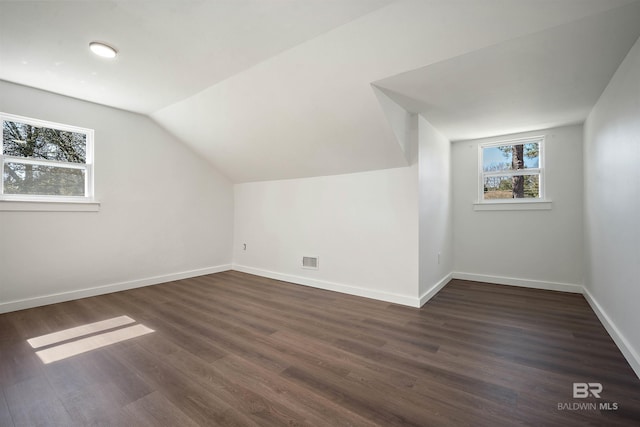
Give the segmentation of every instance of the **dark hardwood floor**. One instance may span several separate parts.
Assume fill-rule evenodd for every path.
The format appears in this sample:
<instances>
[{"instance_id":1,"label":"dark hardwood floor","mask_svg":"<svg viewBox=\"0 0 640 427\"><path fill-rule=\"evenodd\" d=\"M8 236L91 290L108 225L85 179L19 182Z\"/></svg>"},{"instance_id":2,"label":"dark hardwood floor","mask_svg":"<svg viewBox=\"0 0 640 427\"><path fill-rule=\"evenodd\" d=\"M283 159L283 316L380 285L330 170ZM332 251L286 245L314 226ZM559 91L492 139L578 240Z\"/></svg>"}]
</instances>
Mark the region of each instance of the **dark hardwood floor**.
<instances>
[{"instance_id":1,"label":"dark hardwood floor","mask_svg":"<svg viewBox=\"0 0 640 427\"><path fill-rule=\"evenodd\" d=\"M0 315L0 426L196 426L200 425L243 426L300 425L321 426L465 425L486 426L532 425L537 426L640 425L640 382L582 296L454 280L420 310L281 282L235 272L228 272ZM128 316L136 322L91 334L98 341L108 333L134 325L145 325L154 332L44 365L36 353L44 348L72 346L83 337L69 338L34 350L27 339L119 316ZM573 398L573 382L603 384L600 398ZM618 410L600 410L602 404Z\"/></svg>"}]
</instances>

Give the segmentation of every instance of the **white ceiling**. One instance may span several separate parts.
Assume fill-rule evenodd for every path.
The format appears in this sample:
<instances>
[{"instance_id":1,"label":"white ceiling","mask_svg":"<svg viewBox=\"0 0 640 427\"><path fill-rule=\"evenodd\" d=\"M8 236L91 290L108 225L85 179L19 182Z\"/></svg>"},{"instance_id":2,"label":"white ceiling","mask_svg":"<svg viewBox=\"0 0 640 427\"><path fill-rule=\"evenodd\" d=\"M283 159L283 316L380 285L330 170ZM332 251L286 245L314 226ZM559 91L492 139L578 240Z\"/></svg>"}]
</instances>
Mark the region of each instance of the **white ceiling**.
<instances>
[{"instance_id":1,"label":"white ceiling","mask_svg":"<svg viewBox=\"0 0 640 427\"><path fill-rule=\"evenodd\" d=\"M0 79L9 81L136 112L150 113L193 94L285 50L387 4L394 0L215 0L13 1L0 1ZM121 52L114 62L92 56L87 45L95 40L109 42Z\"/></svg>"},{"instance_id":2,"label":"white ceiling","mask_svg":"<svg viewBox=\"0 0 640 427\"><path fill-rule=\"evenodd\" d=\"M384 89L385 93L410 112L420 113L452 141L477 138L540 129L584 121L619 65L640 35L640 3L635 3L544 31L524 36L379 81L374 84Z\"/></svg>"},{"instance_id":3,"label":"white ceiling","mask_svg":"<svg viewBox=\"0 0 640 427\"><path fill-rule=\"evenodd\" d=\"M389 105L381 106L373 82L406 108L423 112L437 127L439 123L450 136L466 137L474 132L484 134L549 121L581 120L632 43L636 8L613 10L636 0L262 0L172 1L0 2L0 79L14 82L150 115L153 119L236 182L336 174L403 166L408 160L388 119ZM111 42L121 51L116 62L108 62L88 55L87 44L95 39ZM554 112L547 118L533 114L547 107ZM539 60L527 67L530 59L519 51L529 52ZM516 103L520 97L536 102Z\"/></svg>"}]
</instances>

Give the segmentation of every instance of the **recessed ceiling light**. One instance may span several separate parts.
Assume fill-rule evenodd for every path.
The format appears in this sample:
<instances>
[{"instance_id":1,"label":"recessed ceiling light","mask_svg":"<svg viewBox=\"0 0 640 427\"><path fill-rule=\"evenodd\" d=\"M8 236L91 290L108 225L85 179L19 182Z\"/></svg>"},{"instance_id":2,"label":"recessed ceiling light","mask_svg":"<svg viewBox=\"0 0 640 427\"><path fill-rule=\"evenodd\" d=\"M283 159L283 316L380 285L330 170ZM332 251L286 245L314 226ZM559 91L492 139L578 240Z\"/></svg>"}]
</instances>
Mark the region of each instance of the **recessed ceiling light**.
<instances>
[{"instance_id":1,"label":"recessed ceiling light","mask_svg":"<svg viewBox=\"0 0 640 427\"><path fill-rule=\"evenodd\" d=\"M117 50L114 48L104 43L95 41L88 44L92 52L99 56L107 58L114 58L117 54Z\"/></svg>"}]
</instances>

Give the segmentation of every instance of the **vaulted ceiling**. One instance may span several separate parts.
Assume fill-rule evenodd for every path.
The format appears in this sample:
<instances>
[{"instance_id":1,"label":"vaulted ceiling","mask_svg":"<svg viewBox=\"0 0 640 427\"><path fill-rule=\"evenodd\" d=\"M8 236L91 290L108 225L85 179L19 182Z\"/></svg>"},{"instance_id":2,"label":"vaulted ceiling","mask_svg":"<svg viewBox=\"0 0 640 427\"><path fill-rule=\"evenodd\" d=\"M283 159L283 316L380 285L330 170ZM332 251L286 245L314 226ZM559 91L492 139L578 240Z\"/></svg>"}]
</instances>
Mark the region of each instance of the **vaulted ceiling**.
<instances>
[{"instance_id":1,"label":"vaulted ceiling","mask_svg":"<svg viewBox=\"0 0 640 427\"><path fill-rule=\"evenodd\" d=\"M532 33L375 82L377 87L408 111L422 114L451 140L463 140L551 127L584 121L617 68L640 35L640 3L635 3L590 16L543 31Z\"/></svg>"},{"instance_id":2,"label":"vaulted ceiling","mask_svg":"<svg viewBox=\"0 0 640 427\"><path fill-rule=\"evenodd\" d=\"M327 175L403 166L409 162L405 147L390 123L389 102L394 102L409 111L421 113L451 139L485 136L501 132L582 121L640 32L640 2L634 0L300 0L144 1L40 2L0 1L0 79L149 115L235 182ZM113 63L91 56L86 47L91 40L108 41L121 51Z\"/></svg>"},{"instance_id":3,"label":"vaulted ceiling","mask_svg":"<svg viewBox=\"0 0 640 427\"><path fill-rule=\"evenodd\" d=\"M127 110L148 114L194 94L277 54L387 4L393 0L205 0L21 1L4 1L0 2L0 78L11 81ZM110 62L95 57L87 50L89 41L106 41L120 51L116 61Z\"/></svg>"}]
</instances>

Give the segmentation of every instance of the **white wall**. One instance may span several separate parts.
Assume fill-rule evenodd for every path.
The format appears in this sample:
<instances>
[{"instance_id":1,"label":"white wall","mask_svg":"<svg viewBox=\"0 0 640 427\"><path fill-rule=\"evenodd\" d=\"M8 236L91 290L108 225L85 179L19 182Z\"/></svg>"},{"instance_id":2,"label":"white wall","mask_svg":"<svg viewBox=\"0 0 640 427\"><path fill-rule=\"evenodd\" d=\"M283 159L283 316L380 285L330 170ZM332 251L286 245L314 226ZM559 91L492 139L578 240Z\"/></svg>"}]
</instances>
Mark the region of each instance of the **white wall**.
<instances>
[{"instance_id":1,"label":"white wall","mask_svg":"<svg viewBox=\"0 0 640 427\"><path fill-rule=\"evenodd\" d=\"M100 212L0 212L0 312L171 279L179 276L200 274L229 266L231 259L233 208L233 188L228 180L146 117L0 81L0 111L19 115L95 129L95 195L101 206Z\"/></svg>"},{"instance_id":2,"label":"white wall","mask_svg":"<svg viewBox=\"0 0 640 427\"><path fill-rule=\"evenodd\" d=\"M235 184L234 269L297 283L416 306L418 302L418 167L409 167L351 174L299 179ZM301 258L306 255L319 256L319 270L301 269ZM247 243L247 251L243 250L243 243Z\"/></svg>"},{"instance_id":3,"label":"white wall","mask_svg":"<svg viewBox=\"0 0 640 427\"><path fill-rule=\"evenodd\" d=\"M419 282L419 292L423 303L448 282L453 268L452 215L451 158L451 146L449 140L440 133L423 117L419 116L418 120L419 130Z\"/></svg>"},{"instance_id":4,"label":"white wall","mask_svg":"<svg viewBox=\"0 0 640 427\"><path fill-rule=\"evenodd\" d=\"M395 137L402 150L407 161L407 166L417 162L418 145L415 140L418 134L417 123L417 115L409 112L393 100L383 91L372 84L372 89L389 124Z\"/></svg>"},{"instance_id":5,"label":"white wall","mask_svg":"<svg viewBox=\"0 0 640 427\"><path fill-rule=\"evenodd\" d=\"M584 161L585 197L585 225L586 285L588 299L636 372L640 377L640 312L637 307L640 300L640 39L635 44L617 71L589 116L585 125Z\"/></svg>"},{"instance_id":6,"label":"white wall","mask_svg":"<svg viewBox=\"0 0 640 427\"><path fill-rule=\"evenodd\" d=\"M582 163L582 149L583 129L581 124L539 131L468 141L455 142L452 146L453 177L454 277L491 282L580 292L583 279L583 257L582 209L583 201ZM545 134L546 166L546 198L552 200L552 210L500 211L473 211L473 204L478 198L478 147L481 143L528 136Z\"/></svg>"}]
</instances>

